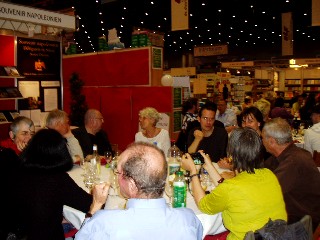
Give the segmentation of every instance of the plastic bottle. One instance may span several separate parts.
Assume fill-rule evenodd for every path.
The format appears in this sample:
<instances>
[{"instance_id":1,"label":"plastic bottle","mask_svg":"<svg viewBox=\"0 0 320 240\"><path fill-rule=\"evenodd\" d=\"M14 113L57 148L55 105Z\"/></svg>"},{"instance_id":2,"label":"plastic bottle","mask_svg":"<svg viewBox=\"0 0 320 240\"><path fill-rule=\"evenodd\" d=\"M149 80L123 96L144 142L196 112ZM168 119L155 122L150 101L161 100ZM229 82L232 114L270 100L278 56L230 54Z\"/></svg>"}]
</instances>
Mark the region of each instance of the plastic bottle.
<instances>
[{"instance_id":1,"label":"plastic bottle","mask_svg":"<svg viewBox=\"0 0 320 240\"><path fill-rule=\"evenodd\" d=\"M179 149L175 144L175 141L172 141L172 146L169 148L167 156L168 158L168 180L172 183L175 177L175 173L180 170L181 162L181 153Z\"/></svg>"},{"instance_id":2,"label":"plastic bottle","mask_svg":"<svg viewBox=\"0 0 320 240\"><path fill-rule=\"evenodd\" d=\"M176 175L173 184L173 207L176 208L182 207L186 207L187 188L187 184L186 183L185 178L182 171L177 171L175 175Z\"/></svg>"}]
</instances>

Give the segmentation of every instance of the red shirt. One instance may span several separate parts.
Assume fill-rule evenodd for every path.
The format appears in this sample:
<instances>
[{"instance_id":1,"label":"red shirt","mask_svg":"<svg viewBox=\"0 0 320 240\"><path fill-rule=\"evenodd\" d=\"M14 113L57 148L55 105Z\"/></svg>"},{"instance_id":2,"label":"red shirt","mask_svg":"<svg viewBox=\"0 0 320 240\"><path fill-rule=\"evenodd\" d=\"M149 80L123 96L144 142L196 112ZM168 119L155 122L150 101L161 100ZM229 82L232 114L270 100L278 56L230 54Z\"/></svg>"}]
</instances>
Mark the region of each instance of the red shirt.
<instances>
[{"instance_id":1,"label":"red shirt","mask_svg":"<svg viewBox=\"0 0 320 240\"><path fill-rule=\"evenodd\" d=\"M16 144L9 138L8 139L1 141L0 145L3 147L12 149L13 150L14 150L17 155L20 155L21 153L22 152L18 149Z\"/></svg>"}]
</instances>

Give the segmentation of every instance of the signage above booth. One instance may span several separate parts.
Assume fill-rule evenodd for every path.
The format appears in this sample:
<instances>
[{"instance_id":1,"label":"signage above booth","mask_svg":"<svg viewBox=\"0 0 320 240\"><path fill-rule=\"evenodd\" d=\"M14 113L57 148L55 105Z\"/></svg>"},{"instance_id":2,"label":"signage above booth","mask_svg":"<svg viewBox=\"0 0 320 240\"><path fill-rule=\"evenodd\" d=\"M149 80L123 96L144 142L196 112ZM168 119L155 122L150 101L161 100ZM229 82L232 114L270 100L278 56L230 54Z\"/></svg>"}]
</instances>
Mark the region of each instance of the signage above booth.
<instances>
[{"instance_id":1,"label":"signage above booth","mask_svg":"<svg viewBox=\"0 0 320 240\"><path fill-rule=\"evenodd\" d=\"M241 67L249 67L254 66L254 62L252 61L242 61L238 62L222 62L221 65L222 68L226 68Z\"/></svg>"},{"instance_id":2,"label":"signage above booth","mask_svg":"<svg viewBox=\"0 0 320 240\"><path fill-rule=\"evenodd\" d=\"M73 16L58 13L44 10L27 7L19 5L12 4L10 3L0 2L0 19L4 20L20 22L33 23L39 25L49 26L69 30L75 30L75 17Z\"/></svg>"},{"instance_id":3,"label":"signage above booth","mask_svg":"<svg viewBox=\"0 0 320 240\"><path fill-rule=\"evenodd\" d=\"M197 57L204 56L208 56L223 55L228 54L228 46L226 45L213 45L211 46L202 46L194 47L194 56Z\"/></svg>"}]
</instances>

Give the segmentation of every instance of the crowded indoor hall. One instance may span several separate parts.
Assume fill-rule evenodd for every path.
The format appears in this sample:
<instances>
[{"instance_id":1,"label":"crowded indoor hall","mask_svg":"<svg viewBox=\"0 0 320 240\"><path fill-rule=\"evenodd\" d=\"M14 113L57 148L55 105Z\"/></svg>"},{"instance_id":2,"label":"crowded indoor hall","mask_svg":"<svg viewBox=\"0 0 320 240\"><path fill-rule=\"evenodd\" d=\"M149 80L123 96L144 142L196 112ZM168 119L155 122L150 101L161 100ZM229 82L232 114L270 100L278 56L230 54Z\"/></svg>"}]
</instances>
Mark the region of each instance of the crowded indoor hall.
<instances>
[{"instance_id":1,"label":"crowded indoor hall","mask_svg":"<svg viewBox=\"0 0 320 240\"><path fill-rule=\"evenodd\" d=\"M8 0L0 2L0 157L3 170L1 176L4 190L1 199L4 213L0 225L0 239L29 240L80 240L133 239L234 240L275 239L320 240L320 0L272 0L268 1L238 0L215 1L209 0L97 0L75 1L49 0Z\"/></svg>"}]
</instances>

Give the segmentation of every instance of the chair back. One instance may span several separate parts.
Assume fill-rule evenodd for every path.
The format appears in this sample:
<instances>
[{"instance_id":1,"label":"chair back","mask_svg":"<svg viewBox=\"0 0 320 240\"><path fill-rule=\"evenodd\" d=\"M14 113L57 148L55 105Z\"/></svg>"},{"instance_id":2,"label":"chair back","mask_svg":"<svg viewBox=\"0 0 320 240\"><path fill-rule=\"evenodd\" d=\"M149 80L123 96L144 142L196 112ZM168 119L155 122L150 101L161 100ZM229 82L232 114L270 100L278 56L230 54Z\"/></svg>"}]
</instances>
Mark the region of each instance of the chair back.
<instances>
[{"instance_id":1,"label":"chair back","mask_svg":"<svg viewBox=\"0 0 320 240\"><path fill-rule=\"evenodd\" d=\"M317 167L320 167L320 152L319 152L315 150L314 149L313 158L315 163Z\"/></svg>"},{"instance_id":2,"label":"chair back","mask_svg":"<svg viewBox=\"0 0 320 240\"><path fill-rule=\"evenodd\" d=\"M279 240L313 240L312 221L311 217L308 214L299 221L295 223L288 225L285 221L281 220L277 220L273 221L270 219L268 223L260 229L259 229L254 232L251 231L246 233L244 240L256 240L260 239Z\"/></svg>"}]
</instances>

